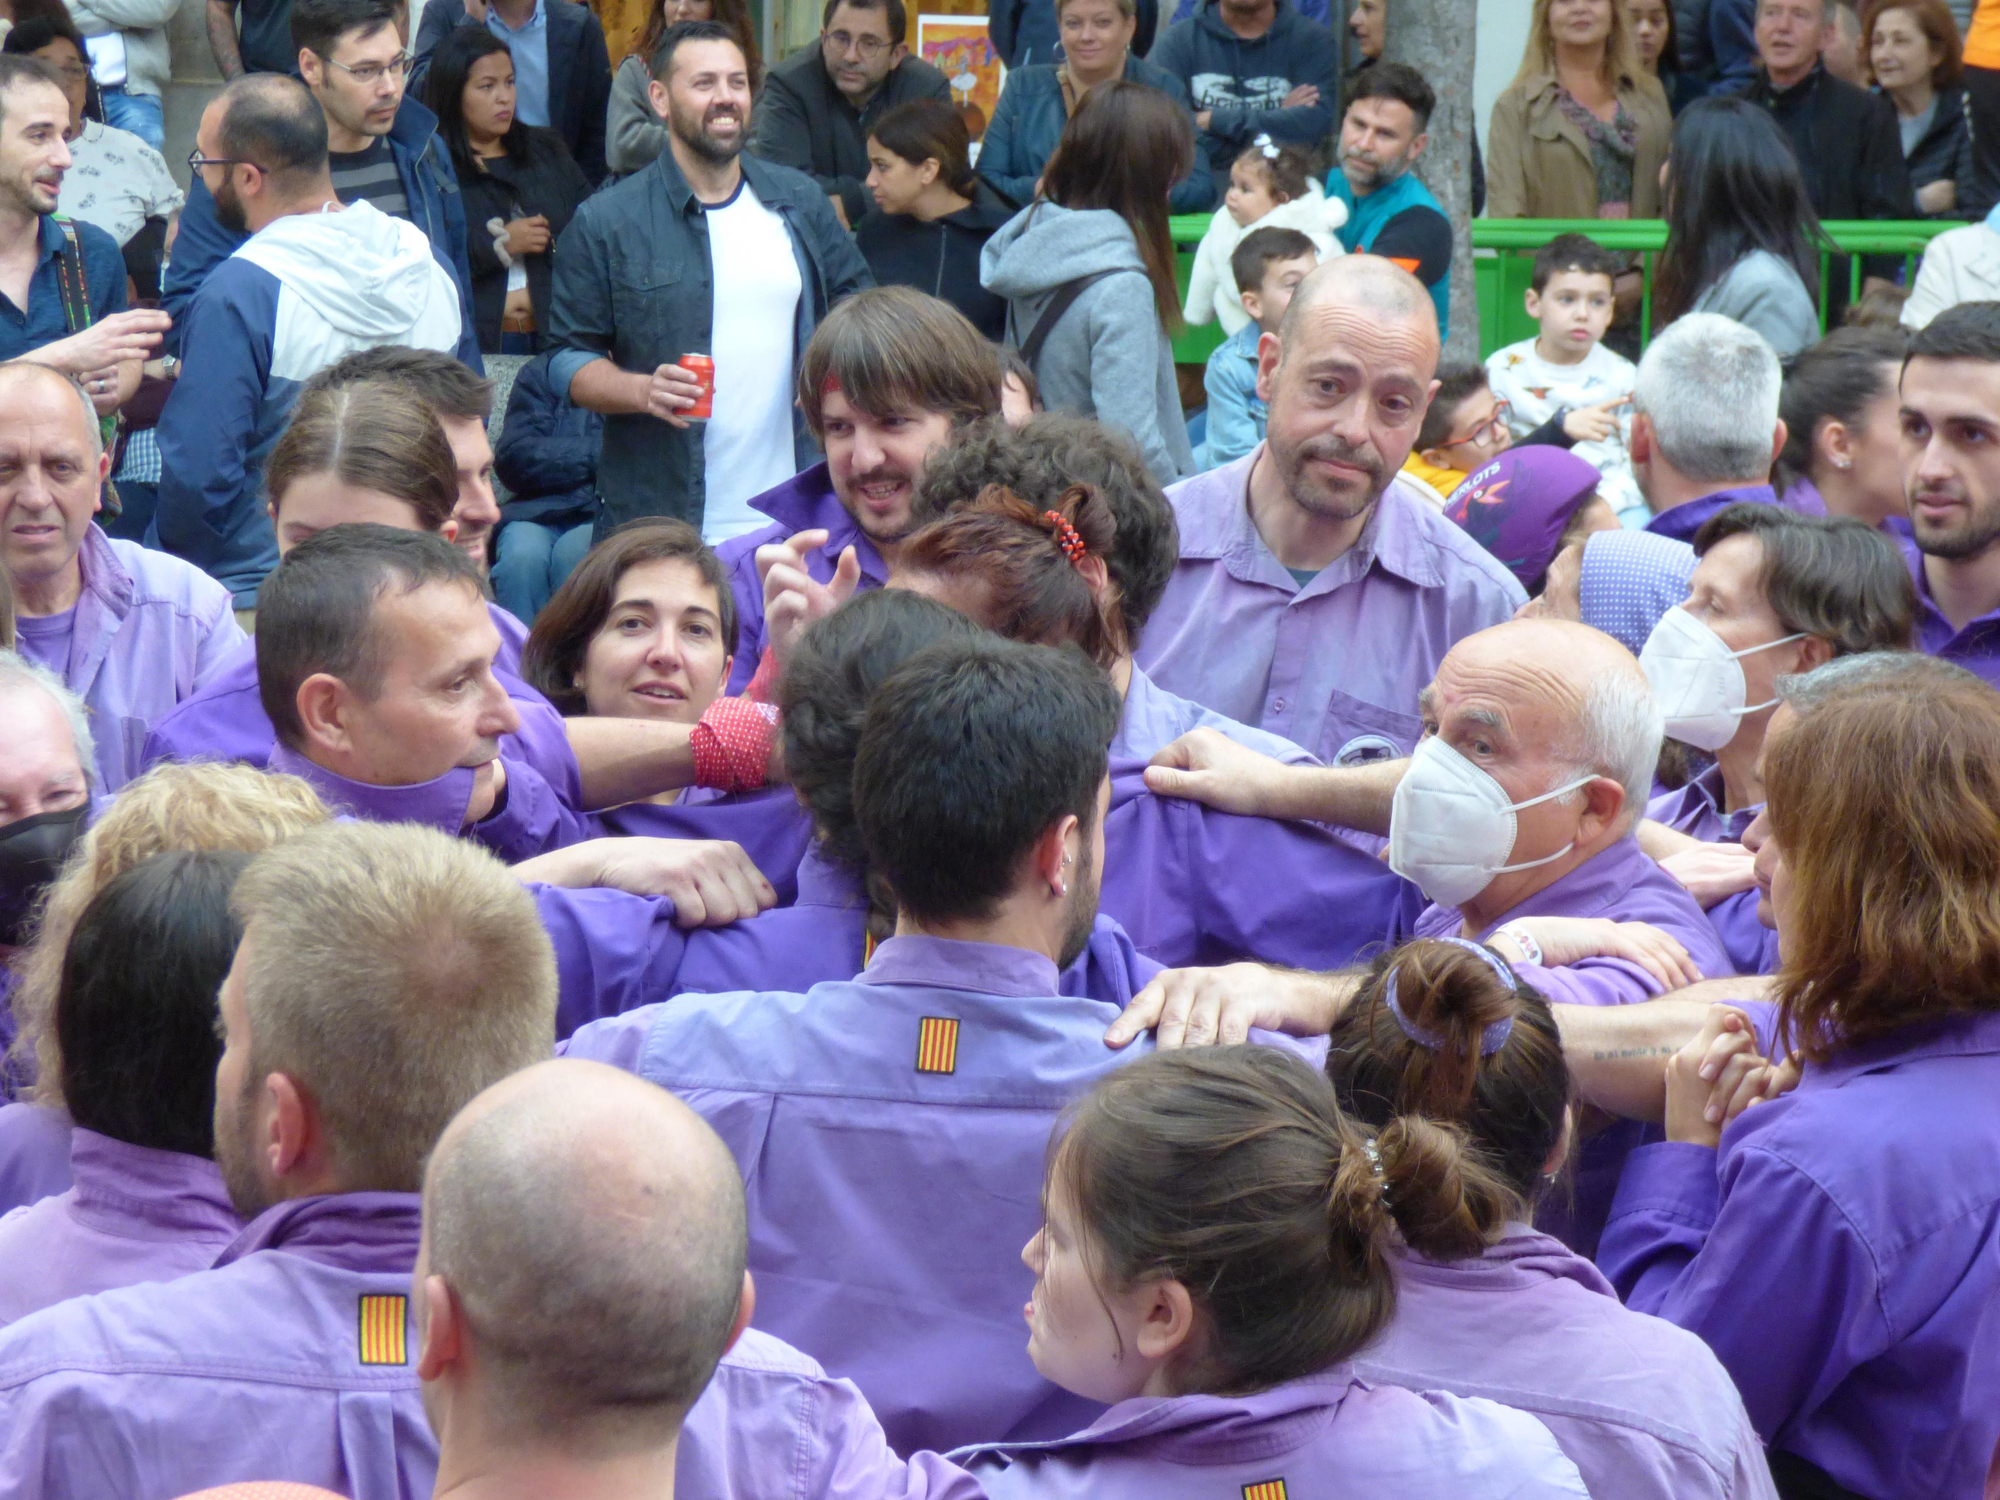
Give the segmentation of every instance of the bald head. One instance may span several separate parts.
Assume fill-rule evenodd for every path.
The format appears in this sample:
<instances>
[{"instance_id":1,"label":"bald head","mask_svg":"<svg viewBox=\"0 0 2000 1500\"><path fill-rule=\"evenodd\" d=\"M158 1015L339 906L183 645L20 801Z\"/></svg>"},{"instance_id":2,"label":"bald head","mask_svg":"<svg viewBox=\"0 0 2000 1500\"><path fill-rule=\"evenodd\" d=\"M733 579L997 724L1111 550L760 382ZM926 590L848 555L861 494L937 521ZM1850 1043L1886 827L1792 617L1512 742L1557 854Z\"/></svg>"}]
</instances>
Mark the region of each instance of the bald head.
<instances>
[{"instance_id":1,"label":"bald head","mask_svg":"<svg viewBox=\"0 0 2000 1500\"><path fill-rule=\"evenodd\" d=\"M1426 724L1456 720L1461 730L1486 728L1528 776L1509 790L1517 797L1532 796L1579 775L1592 774L1616 780L1625 790L1625 822L1643 811L1662 739L1662 718L1646 679L1633 655L1609 635L1578 622L1532 617L1500 624L1462 639L1447 654L1421 701Z\"/></svg>"},{"instance_id":2,"label":"bald head","mask_svg":"<svg viewBox=\"0 0 2000 1500\"><path fill-rule=\"evenodd\" d=\"M1387 258L1368 254L1351 254L1325 261L1299 284L1280 327L1280 339L1287 349L1313 324L1326 321L1311 316L1315 308L1337 308L1351 315L1384 325L1408 325L1430 349L1433 372L1439 347L1436 308L1427 290L1415 277Z\"/></svg>"},{"instance_id":3,"label":"bald head","mask_svg":"<svg viewBox=\"0 0 2000 1500\"><path fill-rule=\"evenodd\" d=\"M667 1092L622 1071L584 1061L555 1059L507 1078L473 1099L444 1132L425 1175L424 1220L428 1272L449 1284L475 1352L483 1398L511 1423L571 1452L659 1442L700 1394L737 1327L745 1283L747 1232L742 1183L730 1153L701 1119Z\"/></svg>"},{"instance_id":4,"label":"bald head","mask_svg":"<svg viewBox=\"0 0 2000 1500\"><path fill-rule=\"evenodd\" d=\"M287 75L247 73L228 84L214 102L217 154L229 159L253 163L274 179L315 175L327 166L327 124L323 109L304 85Z\"/></svg>"},{"instance_id":5,"label":"bald head","mask_svg":"<svg viewBox=\"0 0 2000 1500\"><path fill-rule=\"evenodd\" d=\"M0 363L0 423L11 423L29 410L43 411L57 417L96 453L102 450L102 430L91 398L79 382L65 372L26 358Z\"/></svg>"}]
</instances>

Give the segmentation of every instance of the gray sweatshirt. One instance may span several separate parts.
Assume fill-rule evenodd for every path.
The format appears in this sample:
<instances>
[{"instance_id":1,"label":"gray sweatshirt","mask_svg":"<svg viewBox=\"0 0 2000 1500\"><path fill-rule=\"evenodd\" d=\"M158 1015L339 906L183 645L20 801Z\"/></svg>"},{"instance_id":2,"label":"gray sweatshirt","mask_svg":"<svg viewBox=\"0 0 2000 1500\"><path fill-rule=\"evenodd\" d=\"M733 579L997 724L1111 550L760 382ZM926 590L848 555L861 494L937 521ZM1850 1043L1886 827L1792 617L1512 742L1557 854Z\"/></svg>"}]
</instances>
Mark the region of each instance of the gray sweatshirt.
<instances>
[{"instance_id":1,"label":"gray sweatshirt","mask_svg":"<svg viewBox=\"0 0 2000 1500\"><path fill-rule=\"evenodd\" d=\"M1026 340L1054 292L1065 283L1106 269L1119 272L1087 288L1061 317L1041 349L1037 373L1045 406L1092 416L1126 431L1138 444L1154 477L1164 486L1194 471L1193 457L1180 404L1171 350L1132 230L1122 218L1108 210L1071 210L1043 201L1021 212L995 232L982 251L981 278L986 287L1009 301L1008 336L1016 346Z\"/></svg>"},{"instance_id":2,"label":"gray sweatshirt","mask_svg":"<svg viewBox=\"0 0 2000 1500\"><path fill-rule=\"evenodd\" d=\"M1745 256L1695 298L1688 311L1716 313L1730 318L1761 334L1782 360L1789 360L1822 337L1817 309L1795 269L1770 251L1759 249Z\"/></svg>"}]
</instances>

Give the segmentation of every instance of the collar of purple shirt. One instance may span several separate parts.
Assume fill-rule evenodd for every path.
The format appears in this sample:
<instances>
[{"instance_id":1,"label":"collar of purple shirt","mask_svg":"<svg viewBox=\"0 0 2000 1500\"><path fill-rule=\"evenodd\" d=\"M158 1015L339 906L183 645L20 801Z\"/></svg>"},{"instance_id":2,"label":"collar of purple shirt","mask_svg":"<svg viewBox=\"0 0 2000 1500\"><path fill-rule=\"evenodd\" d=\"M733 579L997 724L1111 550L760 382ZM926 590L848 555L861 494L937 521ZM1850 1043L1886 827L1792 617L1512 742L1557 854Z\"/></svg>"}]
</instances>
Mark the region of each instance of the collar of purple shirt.
<instances>
[{"instance_id":1,"label":"collar of purple shirt","mask_svg":"<svg viewBox=\"0 0 2000 1500\"><path fill-rule=\"evenodd\" d=\"M73 1212L80 1221L140 1239L226 1230L233 1235L241 1226L217 1167L208 1159L179 1152L134 1145L78 1126L71 1136L70 1158L73 1177Z\"/></svg>"},{"instance_id":2,"label":"collar of purple shirt","mask_svg":"<svg viewBox=\"0 0 2000 1500\"><path fill-rule=\"evenodd\" d=\"M1307 584L1300 585L1267 545L1252 520L1248 498L1249 477L1266 446L1261 444L1243 459L1176 485L1171 494L1179 524L1181 560L1216 560L1238 581L1267 585L1304 600L1334 591L1362 577L1376 564L1419 588L1436 588L1444 582L1412 508L1416 504L1394 480L1373 508L1354 546Z\"/></svg>"},{"instance_id":3,"label":"collar of purple shirt","mask_svg":"<svg viewBox=\"0 0 2000 1500\"><path fill-rule=\"evenodd\" d=\"M283 1251L333 1268L360 1273L408 1273L414 1269L421 1231L421 1198L417 1193L357 1191L286 1200L257 1215L215 1260L216 1270L261 1251Z\"/></svg>"},{"instance_id":4,"label":"collar of purple shirt","mask_svg":"<svg viewBox=\"0 0 2000 1500\"><path fill-rule=\"evenodd\" d=\"M1050 957L1013 946L912 934L893 936L880 944L857 982L872 985L907 985L1008 997L1046 997L1061 994L1060 975Z\"/></svg>"},{"instance_id":5,"label":"collar of purple shirt","mask_svg":"<svg viewBox=\"0 0 2000 1500\"><path fill-rule=\"evenodd\" d=\"M878 586L887 580L887 566L876 547L843 505L832 485L829 466L824 460L748 502L752 508L770 517L789 536L810 529L824 529L830 534L824 553L835 560L848 545L854 545L863 578Z\"/></svg>"},{"instance_id":6,"label":"collar of purple shirt","mask_svg":"<svg viewBox=\"0 0 2000 1500\"><path fill-rule=\"evenodd\" d=\"M266 766L270 771L297 776L306 781L336 811L362 820L388 822L413 822L457 836L464 829L474 787L475 769L459 766L430 781L407 786L380 786L354 781L327 770L280 742L273 746Z\"/></svg>"},{"instance_id":7,"label":"collar of purple shirt","mask_svg":"<svg viewBox=\"0 0 2000 1500\"><path fill-rule=\"evenodd\" d=\"M1725 812L1726 791L1720 765L1713 765L1678 790L1660 794L1649 801L1646 813L1648 818L1704 842L1740 841L1743 833L1761 810L1762 803Z\"/></svg>"},{"instance_id":8,"label":"collar of purple shirt","mask_svg":"<svg viewBox=\"0 0 2000 1500\"><path fill-rule=\"evenodd\" d=\"M1970 620L1962 630L1955 628L1934 602L1924 568L1924 555L1916 543L1908 520L1892 516L1883 527L1902 550L1916 589L1918 604L1917 645L1923 652L1961 665L1994 686L2000 687L2000 607Z\"/></svg>"},{"instance_id":9,"label":"collar of purple shirt","mask_svg":"<svg viewBox=\"0 0 2000 1500\"><path fill-rule=\"evenodd\" d=\"M1825 1063L1810 1063L1803 1071L1795 1092L1807 1094L1839 1086L1863 1074L1933 1059L2000 1054L2000 1010L1957 1014L1914 1024L1840 1049Z\"/></svg>"},{"instance_id":10,"label":"collar of purple shirt","mask_svg":"<svg viewBox=\"0 0 2000 1500\"><path fill-rule=\"evenodd\" d=\"M1711 517L1731 505L1739 503L1781 504L1807 514L1824 514L1823 504L1816 510L1807 510L1806 505L1818 502L1817 492L1809 497L1799 495L1800 504L1793 504L1793 492L1789 492L1782 502L1770 484L1754 484L1720 490L1655 514L1644 529L1650 533L1690 543L1701 526Z\"/></svg>"},{"instance_id":11,"label":"collar of purple shirt","mask_svg":"<svg viewBox=\"0 0 2000 1500\"><path fill-rule=\"evenodd\" d=\"M1405 1281L1500 1293L1523 1290L1550 1280L1569 1280L1592 1292L1613 1298L1617 1294L1595 1265L1559 1241L1527 1224L1515 1222L1507 1224L1502 1238L1479 1255L1449 1262L1434 1261L1400 1245L1389 1251L1399 1282Z\"/></svg>"}]
</instances>

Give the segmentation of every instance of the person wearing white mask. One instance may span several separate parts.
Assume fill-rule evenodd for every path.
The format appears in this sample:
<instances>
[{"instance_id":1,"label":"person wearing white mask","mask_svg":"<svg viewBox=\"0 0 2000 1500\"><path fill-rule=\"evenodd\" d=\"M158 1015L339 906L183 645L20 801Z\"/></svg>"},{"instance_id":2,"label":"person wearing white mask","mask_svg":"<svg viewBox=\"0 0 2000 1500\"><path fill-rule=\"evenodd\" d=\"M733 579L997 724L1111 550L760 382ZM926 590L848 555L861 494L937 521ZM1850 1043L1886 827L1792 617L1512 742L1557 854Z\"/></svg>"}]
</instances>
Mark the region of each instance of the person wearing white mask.
<instances>
[{"instance_id":1,"label":"person wearing white mask","mask_svg":"<svg viewBox=\"0 0 2000 1500\"><path fill-rule=\"evenodd\" d=\"M1765 800L1759 768L1768 725L1779 703L1778 679L1807 672L1840 655L1909 648L1917 608L1913 582L1892 540L1854 518L1808 518L1766 505L1738 504L1711 516L1693 538L1698 560L1685 602L1662 615L1638 658L1663 711L1666 735L1714 756L1714 763L1685 786L1653 797L1639 832L1640 843L1705 909L1739 973L1769 973L1777 954L1769 930L1757 923L1751 856L1740 840Z\"/></svg>"}]
</instances>

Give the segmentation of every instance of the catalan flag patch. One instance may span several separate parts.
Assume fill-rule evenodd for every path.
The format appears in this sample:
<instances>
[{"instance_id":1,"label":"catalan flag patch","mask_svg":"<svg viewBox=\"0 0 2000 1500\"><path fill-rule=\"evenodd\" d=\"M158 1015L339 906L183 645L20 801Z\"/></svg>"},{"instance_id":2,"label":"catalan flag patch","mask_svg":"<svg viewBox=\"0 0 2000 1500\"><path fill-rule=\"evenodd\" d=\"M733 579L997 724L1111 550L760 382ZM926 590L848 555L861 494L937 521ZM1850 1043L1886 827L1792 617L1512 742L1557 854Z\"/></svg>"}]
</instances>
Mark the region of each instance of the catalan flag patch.
<instances>
[{"instance_id":1,"label":"catalan flag patch","mask_svg":"<svg viewBox=\"0 0 2000 1500\"><path fill-rule=\"evenodd\" d=\"M1242 1486L1242 1500L1287 1500L1286 1484L1282 1477Z\"/></svg>"},{"instance_id":2,"label":"catalan flag patch","mask_svg":"<svg viewBox=\"0 0 2000 1500\"><path fill-rule=\"evenodd\" d=\"M959 1023L956 1018L925 1017L921 1019L915 1065L916 1072L952 1074L955 1070Z\"/></svg>"},{"instance_id":3,"label":"catalan flag patch","mask_svg":"<svg viewBox=\"0 0 2000 1500\"><path fill-rule=\"evenodd\" d=\"M369 1294L359 1297L358 1329L359 1363L366 1365L407 1365L406 1328L407 1297L399 1294Z\"/></svg>"}]
</instances>

